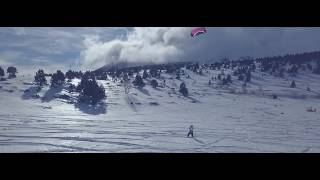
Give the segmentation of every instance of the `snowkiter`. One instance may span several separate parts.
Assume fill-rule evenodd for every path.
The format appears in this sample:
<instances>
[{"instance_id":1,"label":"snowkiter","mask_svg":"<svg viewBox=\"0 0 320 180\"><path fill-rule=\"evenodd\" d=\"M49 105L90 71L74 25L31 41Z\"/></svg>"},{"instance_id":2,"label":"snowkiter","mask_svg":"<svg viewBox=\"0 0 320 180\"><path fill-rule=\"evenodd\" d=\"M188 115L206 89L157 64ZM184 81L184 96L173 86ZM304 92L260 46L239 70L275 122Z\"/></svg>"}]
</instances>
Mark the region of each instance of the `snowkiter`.
<instances>
[{"instance_id":1,"label":"snowkiter","mask_svg":"<svg viewBox=\"0 0 320 180\"><path fill-rule=\"evenodd\" d=\"M187 136L188 138L191 134L191 137L193 137L193 132L194 128L192 124L189 128L189 131Z\"/></svg>"}]
</instances>

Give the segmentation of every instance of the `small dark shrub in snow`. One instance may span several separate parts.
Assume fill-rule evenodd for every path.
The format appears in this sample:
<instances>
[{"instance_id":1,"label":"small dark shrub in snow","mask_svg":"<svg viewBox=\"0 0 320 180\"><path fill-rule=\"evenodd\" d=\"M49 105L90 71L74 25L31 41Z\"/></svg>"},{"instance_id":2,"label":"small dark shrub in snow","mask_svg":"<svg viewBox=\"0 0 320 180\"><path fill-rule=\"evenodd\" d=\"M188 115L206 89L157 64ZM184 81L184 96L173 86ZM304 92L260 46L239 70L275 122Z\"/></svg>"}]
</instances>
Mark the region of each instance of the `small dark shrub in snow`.
<instances>
[{"instance_id":1,"label":"small dark shrub in snow","mask_svg":"<svg viewBox=\"0 0 320 180\"><path fill-rule=\"evenodd\" d=\"M128 73L129 77L133 77L133 71L129 71Z\"/></svg>"},{"instance_id":2,"label":"small dark shrub in snow","mask_svg":"<svg viewBox=\"0 0 320 180\"><path fill-rule=\"evenodd\" d=\"M218 80L221 80L221 74L218 74L218 78L217 76Z\"/></svg>"},{"instance_id":3,"label":"small dark shrub in snow","mask_svg":"<svg viewBox=\"0 0 320 180\"><path fill-rule=\"evenodd\" d=\"M46 80L44 71L41 69L39 69L37 73L36 71L36 75L34 77L34 81L37 85L41 86L47 83L47 80Z\"/></svg>"},{"instance_id":4,"label":"small dark shrub in snow","mask_svg":"<svg viewBox=\"0 0 320 180\"><path fill-rule=\"evenodd\" d=\"M142 78L144 79L148 78L148 74L146 70L144 70L143 73Z\"/></svg>"},{"instance_id":5,"label":"small dark shrub in snow","mask_svg":"<svg viewBox=\"0 0 320 180\"><path fill-rule=\"evenodd\" d=\"M4 90L10 93L14 92L14 90Z\"/></svg>"},{"instance_id":6,"label":"small dark shrub in snow","mask_svg":"<svg viewBox=\"0 0 320 180\"><path fill-rule=\"evenodd\" d=\"M227 74L226 83L232 83L231 77L230 73L228 76Z\"/></svg>"},{"instance_id":7,"label":"small dark shrub in snow","mask_svg":"<svg viewBox=\"0 0 320 180\"><path fill-rule=\"evenodd\" d=\"M238 77L239 82L240 81L243 81L244 79L244 75L240 74Z\"/></svg>"},{"instance_id":8,"label":"small dark shrub in snow","mask_svg":"<svg viewBox=\"0 0 320 180\"><path fill-rule=\"evenodd\" d=\"M311 91L309 86L308 88L307 86L307 91Z\"/></svg>"},{"instance_id":9,"label":"small dark shrub in snow","mask_svg":"<svg viewBox=\"0 0 320 180\"><path fill-rule=\"evenodd\" d=\"M251 81L251 72L249 70L246 74L246 81L249 82Z\"/></svg>"},{"instance_id":10,"label":"small dark shrub in snow","mask_svg":"<svg viewBox=\"0 0 320 180\"><path fill-rule=\"evenodd\" d=\"M223 78L222 80L222 84L225 85L227 84L227 82L226 78Z\"/></svg>"},{"instance_id":11,"label":"small dark shrub in snow","mask_svg":"<svg viewBox=\"0 0 320 180\"><path fill-rule=\"evenodd\" d=\"M143 80L139 74L137 74L134 81L133 82L132 81L133 85L140 87L144 87L145 86L145 82L144 84Z\"/></svg>"},{"instance_id":12,"label":"small dark shrub in snow","mask_svg":"<svg viewBox=\"0 0 320 180\"><path fill-rule=\"evenodd\" d=\"M6 79L1 77L0 80L1 81L6 81Z\"/></svg>"},{"instance_id":13,"label":"small dark shrub in snow","mask_svg":"<svg viewBox=\"0 0 320 180\"><path fill-rule=\"evenodd\" d=\"M154 77L155 78L159 76L158 70L156 68L152 68L151 67L150 72L151 77Z\"/></svg>"},{"instance_id":14,"label":"small dark shrub in snow","mask_svg":"<svg viewBox=\"0 0 320 180\"><path fill-rule=\"evenodd\" d=\"M10 66L12 67L8 67L7 69L7 73L9 73L9 76L7 77L11 78L15 78L16 77L15 73L16 75L17 71L16 67Z\"/></svg>"},{"instance_id":15,"label":"small dark shrub in snow","mask_svg":"<svg viewBox=\"0 0 320 180\"><path fill-rule=\"evenodd\" d=\"M180 80L180 73L177 73L176 75L176 79Z\"/></svg>"},{"instance_id":16,"label":"small dark shrub in snow","mask_svg":"<svg viewBox=\"0 0 320 180\"><path fill-rule=\"evenodd\" d=\"M319 64L313 69L313 73L318 74L320 74L320 64Z\"/></svg>"},{"instance_id":17,"label":"small dark shrub in snow","mask_svg":"<svg viewBox=\"0 0 320 180\"><path fill-rule=\"evenodd\" d=\"M186 87L185 83L182 82L180 85L180 90L178 91L184 95L182 96L188 96L188 89Z\"/></svg>"},{"instance_id":18,"label":"small dark shrub in snow","mask_svg":"<svg viewBox=\"0 0 320 180\"><path fill-rule=\"evenodd\" d=\"M0 69L0 77L4 76L5 74L5 72L3 68L1 66Z\"/></svg>"},{"instance_id":19,"label":"small dark shrub in snow","mask_svg":"<svg viewBox=\"0 0 320 180\"><path fill-rule=\"evenodd\" d=\"M284 77L284 75L285 69L283 68L281 68L279 74L280 77Z\"/></svg>"},{"instance_id":20,"label":"small dark shrub in snow","mask_svg":"<svg viewBox=\"0 0 320 180\"><path fill-rule=\"evenodd\" d=\"M295 81L293 80L290 86L290 88L295 88L296 86Z\"/></svg>"},{"instance_id":21,"label":"small dark shrub in snow","mask_svg":"<svg viewBox=\"0 0 320 180\"><path fill-rule=\"evenodd\" d=\"M272 97L274 98L272 99L277 99L279 97L275 94L274 93Z\"/></svg>"},{"instance_id":22,"label":"small dark shrub in snow","mask_svg":"<svg viewBox=\"0 0 320 180\"><path fill-rule=\"evenodd\" d=\"M157 88L158 87L158 83L157 80L153 79L151 82L151 86L154 88Z\"/></svg>"}]
</instances>

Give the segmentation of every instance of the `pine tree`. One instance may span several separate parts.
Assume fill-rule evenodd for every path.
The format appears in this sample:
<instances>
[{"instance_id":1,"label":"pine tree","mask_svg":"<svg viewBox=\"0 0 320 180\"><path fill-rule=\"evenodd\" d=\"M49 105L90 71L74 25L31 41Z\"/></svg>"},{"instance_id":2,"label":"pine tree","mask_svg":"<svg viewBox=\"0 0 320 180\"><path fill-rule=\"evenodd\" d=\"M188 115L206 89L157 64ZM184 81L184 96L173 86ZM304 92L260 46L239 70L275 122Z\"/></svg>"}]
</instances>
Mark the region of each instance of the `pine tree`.
<instances>
[{"instance_id":1,"label":"pine tree","mask_svg":"<svg viewBox=\"0 0 320 180\"><path fill-rule=\"evenodd\" d=\"M75 78L75 75L76 73L70 70L66 72L65 77L66 78L70 80Z\"/></svg>"},{"instance_id":2,"label":"pine tree","mask_svg":"<svg viewBox=\"0 0 320 180\"><path fill-rule=\"evenodd\" d=\"M246 82L250 82L251 80L251 72L249 70L246 74Z\"/></svg>"},{"instance_id":3,"label":"pine tree","mask_svg":"<svg viewBox=\"0 0 320 180\"><path fill-rule=\"evenodd\" d=\"M282 68L281 67L279 75L282 79L284 76L284 74L285 70L286 69Z\"/></svg>"},{"instance_id":4,"label":"pine tree","mask_svg":"<svg viewBox=\"0 0 320 180\"><path fill-rule=\"evenodd\" d=\"M41 69L39 69L37 73L36 71L36 75L34 77L34 81L40 86L42 86L47 83L47 82L44 71Z\"/></svg>"},{"instance_id":5,"label":"pine tree","mask_svg":"<svg viewBox=\"0 0 320 180\"><path fill-rule=\"evenodd\" d=\"M226 79L226 83L232 83L231 76L232 75L228 74Z\"/></svg>"},{"instance_id":6,"label":"pine tree","mask_svg":"<svg viewBox=\"0 0 320 180\"><path fill-rule=\"evenodd\" d=\"M1 66L0 69L0 77L4 76L5 74L5 72L3 68Z\"/></svg>"},{"instance_id":7,"label":"pine tree","mask_svg":"<svg viewBox=\"0 0 320 180\"><path fill-rule=\"evenodd\" d=\"M148 74L146 70L144 70L143 73L142 78L145 79L148 77Z\"/></svg>"},{"instance_id":8,"label":"pine tree","mask_svg":"<svg viewBox=\"0 0 320 180\"><path fill-rule=\"evenodd\" d=\"M158 76L158 70L156 68L152 68L151 67L150 72L151 77L155 77L154 78Z\"/></svg>"},{"instance_id":9,"label":"pine tree","mask_svg":"<svg viewBox=\"0 0 320 180\"><path fill-rule=\"evenodd\" d=\"M222 84L225 85L227 84L227 82L226 78L223 78L222 80Z\"/></svg>"},{"instance_id":10,"label":"pine tree","mask_svg":"<svg viewBox=\"0 0 320 180\"><path fill-rule=\"evenodd\" d=\"M77 87L77 91L80 92L82 92L85 86L86 87L88 85L88 81L90 80L94 80L95 82L95 78L94 74L89 71L86 72L82 75L80 83Z\"/></svg>"},{"instance_id":11,"label":"pine tree","mask_svg":"<svg viewBox=\"0 0 320 180\"><path fill-rule=\"evenodd\" d=\"M57 70L57 72L52 75L51 80L51 86L59 86L63 84L65 80L65 77L63 73L59 70Z\"/></svg>"},{"instance_id":12,"label":"pine tree","mask_svg":"<svg viewBox=\"0 0 320 180\"><path fill-rule=\"evenodd\" d=\"M274 98L272 99L277 99L279 97L275 94L274 93L272 97Z\"/></svg>"},{"instance_id":13,"label":"pine tree","mask_svg":"<svg viewBox=\"0 0 320 180\"><path fill-rule=\"evenodd\" d=\"M84 81L86 81L86 82L81 92L80 93L80 97L79 99L83 101L84 99L88 100L89 103L94 104L95 104L106 97L105 92L105 90L103 86L101 84L100 87L96 81L97 80L89 79Z\"/></svg>"},{"instance_id":14,"label":"pine tree","mask_svg":"<svg viewBox=\"0 0 320 180\"><path fill-rule=\"evenodd\" d=\"M316 67L313 69L313 73L318 74L320 74L320 63L318 63Z\"/></svg>"},{"instance_id":15,"label":"pine tree","mask_svg":"<svg viewBox=\"0 0 320 180\"><path fill-rule=\"evenodd\" d=\"M179 70L176 74L176 79L180 80L180 75Z\"/></svg>"},{"instance_id":16,"label":"pine tree","mask_svg":"<svg viewBox=\"0 0 320 180\"><path fill-rule=\"evenodd\" d=\"M307 91L311 91L309 85L307 88Z\"/></svg>"},{"instance_id":17,"label":"pine tree","mask_svg":"<svg viewBox=\"0 0 320 180\"><path fill-rule=\"evenodd\" d=\"M295 88L296 86L295 81L293 80L290 86L290 88Z\"/></svg>"},{"instance_id":18,"label":"pine tree","mask_svg":"<svg viewBox=\"0 0 320 180\"><path fill-rule=\"evenodd\" d=\"M218 74L218 78L217 76L218 80L221 80L221 74Z\"/></svg>"},{"instance_id":19,"label":"pine tree","mask_svg":"<svg viewBox=\"0 0 320 180\"><path fill-rule=\"evenodd\" d=\"M17 71L16 67L10 66L12 67L8 67L7 69L7 73L9 73L9 76L7 77L11 78L15 78L16 77L15 73L16 75Z\"/></svg>"},{"instance_id":20,"label":"pine tree","mask_svg":"<svg viewBox=\"0 0 320 180\"><path fill-rule=\"evenodd\" d=\"M241 74L238 76L238 80L243 81L244 80L244 76L245 75Z\"/></svg>"},{"instance_id":21,"label":"pine tree","mask_svg":"<svg viewBox=\"0 0 320 180\"><path fill-rule=\"evenodd\" d=\"M158 87L158 83L157 80L153 79L151 82L151 84L153 88L157 88Z\"/></svg>"},{"instance_id":22,"label":"pine tree","mask_svg":"<svg viewBox=\"0 0 320 180\"><path fill-rule=\"evenodd\" d=\"M137 74L134 81L133 82L134 85L140 87L141 88L145 86L145 82L144 84L143 80L139 74Z\"/></svg>"},{"instance_id":23,"label":"pine tree","mask_svg":"<svg viewBox=\"0 0 320 180\"><path fill-rule=\"evenodd\" d=\"M180 85L180 90L178 91L184 95L182 96L188 96L188 90L184 82L183 81Z\"/></svg>"}]
</instances>

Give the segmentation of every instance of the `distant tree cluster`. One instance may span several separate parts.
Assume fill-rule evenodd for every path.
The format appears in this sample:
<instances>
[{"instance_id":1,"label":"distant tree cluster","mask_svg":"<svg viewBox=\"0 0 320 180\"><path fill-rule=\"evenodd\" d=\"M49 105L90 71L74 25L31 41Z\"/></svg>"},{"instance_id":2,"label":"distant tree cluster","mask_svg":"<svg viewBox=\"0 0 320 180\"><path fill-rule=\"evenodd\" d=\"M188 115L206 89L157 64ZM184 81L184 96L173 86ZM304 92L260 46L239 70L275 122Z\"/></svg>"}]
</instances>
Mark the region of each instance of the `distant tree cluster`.
<instances>
[{"instance_id":1,"label":"distant tree cluster","mask_svg":"<svg viewBox=\"0 0 320 180\"><path fill-rule=\"evenodd\" d=\"M253 71L255 66L239 66L241 67L237 67L237 68L233 73L234 76L238 76L238 80L248 82L252 81L251 80L251 71Z\"/></svg>"},{"instance_id":2,"label":"distant tree cluster","mask_svg":"<svg viewBox=\"0 0 320 180\"><path fill-rule=\"evenodd\" d=\"M312 73L320 74L320 52L318 51L316 52L309 52L298 54L289 54L282 56L265 57L261 58L257 58L256 61L260 63L260 67L262 72L269 72L274 74L275 73L282 77L285 70L285 69L282 68L287 65L289 67L286 71L288 73L294 75L300 71L298 70L303 70L301 71L308 70L314 72Z\"/></svg>"},{"instance_id":3,"label":"distant tree cluster","mask_svg":"<svg viewBox=\"0 0 320 180\"><path fill-rule=\"evenodd\" d=\"M66 72L65 77L66 78L70 80L74 79L75 78L81 78L83 74L81 71L77 72L79 71L74 71L70 70Z\"/></svg>"},{"instance_id":4,"label":"distant tree cluster","mask_svg":"<svg viewBox=\"0 0 320 180\"><path fill-rule=\"evenodd\" d=\"M105 73L101 73L100 75L96 76L96 79L99 80L107 80L108 79L108 75L107 72L103 72Z\"/></svg>"}]
</instances>

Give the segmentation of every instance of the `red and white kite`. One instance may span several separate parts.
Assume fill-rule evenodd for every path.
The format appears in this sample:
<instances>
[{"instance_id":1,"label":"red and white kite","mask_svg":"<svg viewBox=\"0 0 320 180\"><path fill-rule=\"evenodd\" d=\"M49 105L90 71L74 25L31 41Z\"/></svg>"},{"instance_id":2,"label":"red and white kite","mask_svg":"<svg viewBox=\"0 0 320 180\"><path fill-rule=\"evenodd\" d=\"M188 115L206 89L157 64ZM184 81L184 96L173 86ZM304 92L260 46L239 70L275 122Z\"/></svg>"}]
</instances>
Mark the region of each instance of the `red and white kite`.
<instances>
[{"instance_id":1,"label":"red and white kite","mask_svg":"<svg viewBox=\"0 0 320 180\"><path fill-rule=\"evenodd\" d=\"M207 33L206 29L203 27L198 27L200 28L196 28L191 31L191 37L194 37L200 34Z\"/></svg>"}]
</instances>

